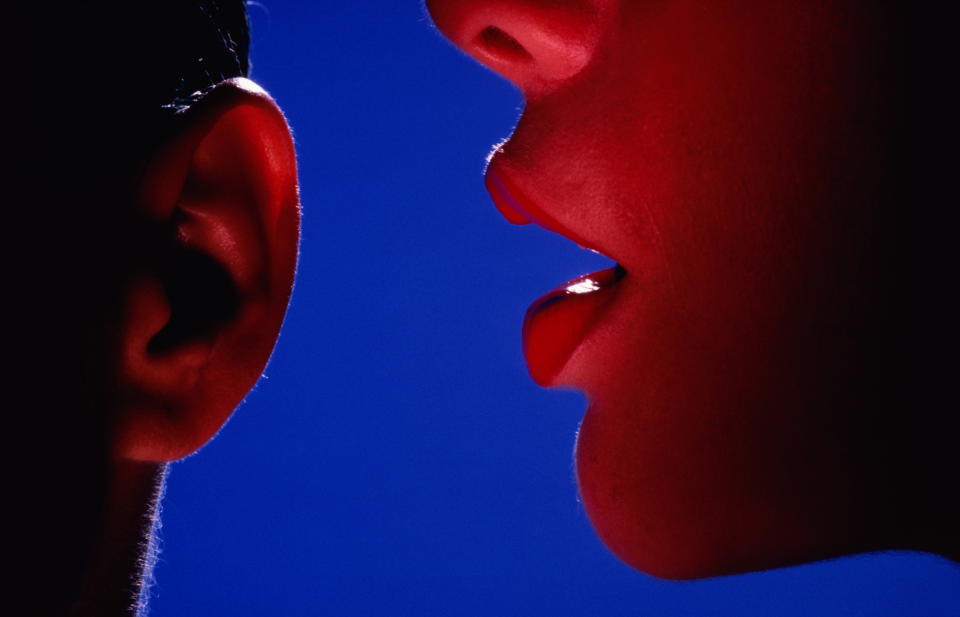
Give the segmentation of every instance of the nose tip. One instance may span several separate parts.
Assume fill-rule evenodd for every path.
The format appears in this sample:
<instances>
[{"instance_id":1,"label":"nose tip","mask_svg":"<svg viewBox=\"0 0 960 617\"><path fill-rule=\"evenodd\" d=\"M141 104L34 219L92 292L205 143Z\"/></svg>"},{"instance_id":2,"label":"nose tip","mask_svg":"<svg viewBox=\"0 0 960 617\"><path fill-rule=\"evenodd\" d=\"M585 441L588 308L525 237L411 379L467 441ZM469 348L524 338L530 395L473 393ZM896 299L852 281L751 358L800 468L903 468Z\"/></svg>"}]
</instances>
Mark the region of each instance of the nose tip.
<instances>
[{"instance_id":1,"label":"nose tip","mask_svg":"<svg viewBox=\"0 0 960 617\"><path fill-rule=\"evenodd\" d=\"M595 51L598 37L598 10L594 1L576 0L427 0L427 7L437 27L455 44L478 61L517 84L527 94L549 89L579 73L590 61Z\"/></svg>"}]
</instances>

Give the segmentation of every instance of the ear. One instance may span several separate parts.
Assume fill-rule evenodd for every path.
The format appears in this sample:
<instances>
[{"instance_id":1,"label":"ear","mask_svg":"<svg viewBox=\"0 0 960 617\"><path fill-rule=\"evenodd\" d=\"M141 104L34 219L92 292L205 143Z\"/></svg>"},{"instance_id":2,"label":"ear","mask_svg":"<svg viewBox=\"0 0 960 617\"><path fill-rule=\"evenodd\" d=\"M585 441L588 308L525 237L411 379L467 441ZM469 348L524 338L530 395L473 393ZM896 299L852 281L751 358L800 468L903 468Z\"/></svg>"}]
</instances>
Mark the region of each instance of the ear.
<instances>
[{"instance_id":1,"label":"ear","mask_svg":"<svg viewBox=\"0 0 960 617\"><path fill-rule=\"evenodd\" d=\"M114 450L119 458L158 462L171 461L194 452L214 436L260 376L274 346L291 293L299 238L299 210L295 155L290 132L282 114L268 94L248 79L231 79L220 84L178 117L172 139L157 149L141 180L136 213L143 234L127 285L127 304L120 342L119 391Z\"/></svg>"}]
</instances>

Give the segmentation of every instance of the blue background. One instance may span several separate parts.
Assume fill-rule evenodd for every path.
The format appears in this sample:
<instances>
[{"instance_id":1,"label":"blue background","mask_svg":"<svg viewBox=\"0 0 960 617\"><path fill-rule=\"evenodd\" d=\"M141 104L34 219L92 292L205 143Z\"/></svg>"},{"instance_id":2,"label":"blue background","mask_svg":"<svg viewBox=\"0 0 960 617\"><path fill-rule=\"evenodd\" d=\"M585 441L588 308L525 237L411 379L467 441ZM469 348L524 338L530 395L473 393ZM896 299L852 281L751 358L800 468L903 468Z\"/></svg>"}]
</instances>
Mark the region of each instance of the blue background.
<instances>
[{"instance_id":1,"label":"blue background","mask_svg":"<svg viewBox=\"0 0 960 617\"><path fill-rule=\"evenodd\" d=\"M533 299L564 280L611 264L543 230L510 226L497 215L482 186L483 163L493 144L508 135L523 105L519 92L457 51L435 32L417 0L312 3L272 1L250 7L253 30L253 77L271 92L286 111L297 141L304 211L302 257L292 305L277 349L263 379L217 439L195 456L171 466L151 612L154 617L447 616L521 617L710 616L960 616L960 568L933 556L907 553L866 556L743 576L678 584L651 579L619 563L595 538L576 495L571 460L575 431L585 404L578 393L538 390L526 376L519 345L520 317Z\"/></svg>"}]
</instances>

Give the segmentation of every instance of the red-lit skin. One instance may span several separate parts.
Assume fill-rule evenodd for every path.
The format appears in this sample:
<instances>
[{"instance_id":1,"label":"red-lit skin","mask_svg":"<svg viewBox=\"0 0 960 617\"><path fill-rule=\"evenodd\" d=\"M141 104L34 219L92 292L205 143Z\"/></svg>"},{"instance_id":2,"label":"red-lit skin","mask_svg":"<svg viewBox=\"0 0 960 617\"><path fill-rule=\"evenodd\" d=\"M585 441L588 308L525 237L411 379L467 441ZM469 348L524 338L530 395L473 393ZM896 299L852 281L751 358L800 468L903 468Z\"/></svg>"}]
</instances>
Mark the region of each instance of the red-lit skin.
<instances>
[{"instance_id":1,"label":"red-lit skin","mask_svg":"<svg viewBox=\"0 0 960 617\"><path fill-rule=\"evenodd\" d=\"M887 46L897 21L867 1L648 0L429 0L428 8L441 31L464 50L519 85L528 102L513 136L494 156L486 179L499 208L508 210L493 184L503 183L528 213L504 212L517 223L525 217L609 255L628 270L613 299L595 321L575 302L528 319L526 338L549 339L593 324L578 345L564 343L562 353L537 344L526 347L530 372L544 385L573 385L587 392L590 404L579 434L576 453L578 483L589 517L606 544L626 562L655 576L689 578L749 571L879 548L924 548L903 489L910 473L884 441L897 433L894 403L909 386L902 377L896 329L902 312L888 308L896 293L886 276L909 242L898 238L891 144L896 112L885 101L893 88Z\"/></svg>"}]
</instances>

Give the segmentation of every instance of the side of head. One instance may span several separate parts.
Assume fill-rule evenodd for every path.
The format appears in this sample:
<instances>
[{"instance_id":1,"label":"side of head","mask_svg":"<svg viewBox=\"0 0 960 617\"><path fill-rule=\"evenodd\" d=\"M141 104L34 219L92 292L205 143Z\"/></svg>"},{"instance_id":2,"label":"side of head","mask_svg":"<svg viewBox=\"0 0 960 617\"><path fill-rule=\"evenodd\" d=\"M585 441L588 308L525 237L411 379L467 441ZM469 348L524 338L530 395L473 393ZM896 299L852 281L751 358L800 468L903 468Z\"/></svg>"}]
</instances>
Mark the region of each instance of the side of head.
<instances>
[{"instance_id":1,"label":"side of head","mask_svg":"<svg viewBox=\"0 0 960 617\"><path fill-rule=\"evenodd\" d=\"M956 510L947 488L958 473L956 401L950 386L956 356L956 251L946 224L944 147L934 127L946 118L939 87L943 35L926 11L893 3L629 0L432 0L427 4L439 28L461 48L516 83L527 97L524 116L487 171L523 197L525 206L618 261L627 271L608 307L550 385L573 385L585 391L591 403L576 442L578 483L589 517L606 544L624 560L647 573L669 578L692 578L750 571L874 549L915 548L957 554Z\"/></svg>"},{"instance_id":2,"label":"side of head","mask_svg":"<svg viewBox=\"0 0 960 617\"><path fill-rule=\"evenodd\" d=\"M14 415L25 423L18 458L29 467L27 496L34 538L48 548L31 550L43 572L34 578L69 597L77 575L66 581L50 576L51 562L63 573L84 567L108 493L111 470L123 462L163 463L192 453L214 435L259 376L271 352L289 297L297 255L299 210L295 159L289 128L273 100L248 78L248 38L245 5L241 0L180 0L165 2L18 4L9 17L24 33L10 57L7 147L12 157L7 169L12 185L23 189L9 210L9 231L19 239L9 306L15 311L6 323L15 343L11 398L21 401Z\"/></svg>"}]
</instances>

